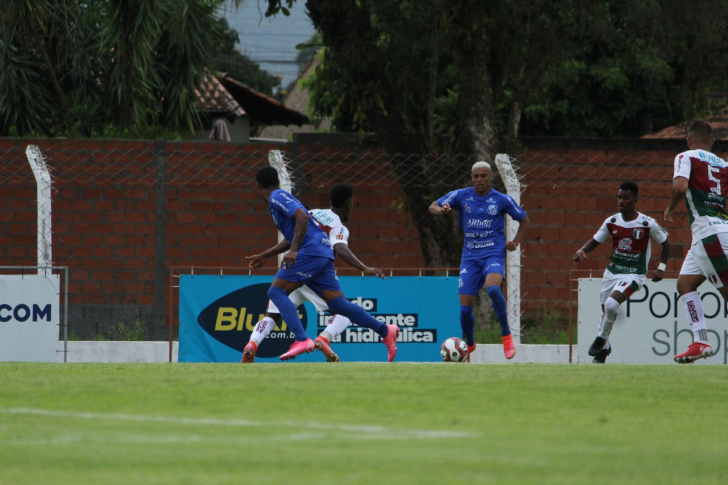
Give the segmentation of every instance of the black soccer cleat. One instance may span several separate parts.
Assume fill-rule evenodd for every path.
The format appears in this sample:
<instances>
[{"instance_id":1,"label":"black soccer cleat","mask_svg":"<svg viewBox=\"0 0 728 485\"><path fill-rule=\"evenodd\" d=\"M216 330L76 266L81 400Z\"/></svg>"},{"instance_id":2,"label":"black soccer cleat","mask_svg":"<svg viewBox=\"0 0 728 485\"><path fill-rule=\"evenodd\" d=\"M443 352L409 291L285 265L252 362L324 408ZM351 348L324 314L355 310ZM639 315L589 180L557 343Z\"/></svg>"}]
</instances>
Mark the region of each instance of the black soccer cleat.
<instances>
[{"instance_id":1,"label":"black soccer cleat","mask_svg":"<svg viewBox=\"0 0 728 485\"><path fill-rule=\"evenodd\" d=\"M592 363L599 364L604 364L606 361L607 356L610 354L612 349L610 344L609 348L603 349L595 355L593 360Z\"/></svg>"},{"instance_id":2,"label":"black soccer cleat","mask_svg":"<svg viewBox=\"0 0 728 485\"><path fill-rule=\"evenodd\" d=\"M592 356L596 356L600 354L603 350L607 340L601 337L597 336L594 341L591 345L588 351L588 355Z\"/></svg>"}]
</instances>

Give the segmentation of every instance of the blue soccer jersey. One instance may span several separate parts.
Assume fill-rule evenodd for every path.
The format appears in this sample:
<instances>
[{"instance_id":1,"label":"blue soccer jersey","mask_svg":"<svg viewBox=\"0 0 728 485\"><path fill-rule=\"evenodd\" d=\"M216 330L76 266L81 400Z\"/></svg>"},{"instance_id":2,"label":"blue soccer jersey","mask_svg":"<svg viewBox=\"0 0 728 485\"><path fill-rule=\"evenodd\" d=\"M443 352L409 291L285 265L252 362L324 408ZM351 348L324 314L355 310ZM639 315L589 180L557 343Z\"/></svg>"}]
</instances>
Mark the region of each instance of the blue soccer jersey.
<instances>
[{"instance_id":1,"label":"blue soccer jersey","mask_svg":"<svg viewBox=\"0 0 728 485\"><path fill-rule=\"evenodd\" d=\"M458 211L458 221L464 233L464 241L462 257L462 261L473 261L492 256L499 256L504 257L506 252L505 245L506 241L504 231L506 212L513 220L520 221L526 216L526 212L509 196L501 193L491 188L489 192L483 196L478 195L473 187L469 187L451 192L437 200L440 206L449 202L451 209Z\"/></svg>"},{"instance_id":2,"label":"blue soccer jersey","mask_svg":"<svg viewBox=\"0 0 728 485\"><path fill-rule=\"evenodd\" d=\"M308 215L308 213L304 207L295 197L283 190L278 189L271 192L270 203L270 211L276 226L289 243L293 240L295 233L295 228L296 224L293 215L299 208L305 212L308 218L308 225L307 232L298 250L298 256L322 256L333 260L334 256L331 244L329 238Z\"/></svg>"}]
</instances>

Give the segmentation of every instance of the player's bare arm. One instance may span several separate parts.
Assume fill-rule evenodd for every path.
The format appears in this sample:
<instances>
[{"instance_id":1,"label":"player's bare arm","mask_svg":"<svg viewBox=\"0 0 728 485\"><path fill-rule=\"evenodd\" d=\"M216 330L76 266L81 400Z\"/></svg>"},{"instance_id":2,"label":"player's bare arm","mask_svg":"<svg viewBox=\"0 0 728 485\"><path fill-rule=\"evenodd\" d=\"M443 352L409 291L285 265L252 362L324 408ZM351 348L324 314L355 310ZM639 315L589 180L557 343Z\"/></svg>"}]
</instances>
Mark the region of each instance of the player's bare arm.
<instances>
[{"instance_id":1,"label":"player's bare arm","mask_svg":"<svg viewBox=\"0 0 728 485\"><path fill-rule=\"evenodd\" d=\"M516 235L513 240L506 242L505 247L508 251L514 251L522 241L523 237L527 231L530 226L530 220L528 216L525 216L520 222Z\"/></svg>"},{"instance_id":2,"label":"player's bare arm","mask_svg":"<svg viewBox=\"0 0 728 485\"><path fill-rule=\"evenodd\" d=\"M668 238L662 244L662 250L660 258L660 264L653 274L652 281L657 282L661 281L664 277L664 268L666 264L669 257L670 247L670 243Z\"/></svg>"},{"instance_id":3,"label":"player's bare arm","mask_svg":"<svg viewBox=\"0 0 728 485\"><path fill-rule=\"evenodd\" d=\"M337 256L341 257L342 260L351 266L358 269L366 274L376 276L384 279L385 277L384 273L378 268L369 267L362 263L354 254L348 246L348 245L342 243L334 245L334 251Z\"/></svg>"},{"instance_id":4,"label":"player's bare arm","mask_svg":"<svg viewBox=\"0 0 728 485\"><path fill-rule=\"evenodd\" d=\"M592 239L586 243L578 250L573 258L575 262L580 262L584 259L586 259L586 254L592 251L601 244L597 241Z\"/></svg>"},{"instance_id":5,"label":"player's bare arm","mask_svg":"<svg viewBox=\"0 0 728 485\"><path fill-rule=\"evenodd\" d=\"M434 201L429 207L428 209L431 214L436 215L443 214L451 211L451 208L448 202L440 206L437 201Z\"/></svg>"},{"instance_id":6,"label":"player's bare arm","mask_svg":"<svg viewBox=\"0 0 728 485\"><path fill-rule=\"evenodd\" d=\"M276 255L280 254L286 251L290 248L290 243L284 239L275 246L266 250L261 253L254 255L246 256L245 259L251 259L248 266L252 269L256 269L262 267L264 261L269 258Z\"/></svg>"},{"instance_id":7,"label":"player's bare arm","mask_svg":"<svg viewBox=\"0 0 728 485\"><path fill-rule=\"evenodd\" d=\"M295 222L295 230L293 239L290 243L290 248L284 255L282 259L281 266L283 268L289 268L293 266L297 257L297 252L306 235L309 222L309 216L307 212L299 208L294 213L292 217Z\"/></svg>"},{"instance_id":8,"label":"player's bare arm","mask_svg":"<svg viewBox=\"0 0 728 485\"><path fill-rule=\"evenodd\" d=\"M664 213L664 220L667 222L673 222L672 216L679 202L683 199L688 188L688 179L684 177L679 176L674 178L672 188L670 203Z\"/></svg>"}]
</instances>

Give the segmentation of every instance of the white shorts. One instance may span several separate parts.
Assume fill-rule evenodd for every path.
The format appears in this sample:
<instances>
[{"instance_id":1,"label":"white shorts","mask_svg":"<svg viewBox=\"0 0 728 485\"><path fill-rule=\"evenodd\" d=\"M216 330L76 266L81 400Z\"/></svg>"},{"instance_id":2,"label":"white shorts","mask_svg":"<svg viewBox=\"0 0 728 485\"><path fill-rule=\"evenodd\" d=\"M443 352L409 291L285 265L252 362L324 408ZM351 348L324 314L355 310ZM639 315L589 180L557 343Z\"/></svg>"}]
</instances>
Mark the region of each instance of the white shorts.
<instances>
[{"instance_id":1,"label":"white shorts","mask_svg":"<svg viewBox=\"0 0 728 485\"><path fill-rule=\"evenodd\" d=\"M679 275L704 275L716 288L720 288L728 284L728 233L719 233L719 234L705 238L692 245L686 256L680 271Z\"/></svg>"},{"instance_id":2,"label":"white shorts","mask_svg":"<svg viewBox=\"0 0 728 485\"><path fill-rule=\"evenodd\" d=\"M627 299L634 293L640 290L644 284L645 279L645 275L619 274L604 273L602 289L600 295L600 301L603 306L613 291L618 291L624 294Z\"/></svg>"},{"instance_id":3,"label":"white shorts","mask_svg":"<svg viewBox=\"0 0 728 485\"><path fill-rule=\"evenodd\" d=\"M328 311L329 309L325 301L320 297L311 289L308 286L304 285L294 291L288 296L296 308L306 301L308 301L313 304L317 312L322 313ZM275 313L280 314L280 312L273 302L269 300L267 311L269 313Z\"/></svg>"}]
</instances>

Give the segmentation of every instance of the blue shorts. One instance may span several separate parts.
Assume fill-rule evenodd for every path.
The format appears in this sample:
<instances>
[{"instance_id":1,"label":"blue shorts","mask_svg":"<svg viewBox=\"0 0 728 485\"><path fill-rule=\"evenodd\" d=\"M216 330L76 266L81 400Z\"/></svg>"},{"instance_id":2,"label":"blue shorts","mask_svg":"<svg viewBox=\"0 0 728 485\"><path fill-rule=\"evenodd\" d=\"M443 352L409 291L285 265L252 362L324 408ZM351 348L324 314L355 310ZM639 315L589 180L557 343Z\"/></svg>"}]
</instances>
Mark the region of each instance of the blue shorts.
<instances>
[{"instance_id":1,"label":"blue shorts","mask_svg":"<svg viewBox=\"0 0 728 485\"><path fill-rule=\"evenodd\" d=\"M492 256L477 260L461 262L459 282L459 294L476 296L485 283L486 276L489 274L499 274L505 278L505 258L498 256Z\"/></svg>"},{"instance_id":2,"label":"blue shorts","mask_svg":"<svg viewBox=\"0 0 728 485\"><path fill-rule=\"evenodd\" d=\"M334 267L334 260L325 257L315 256L302 256L297 258L293 266L288 269L279 269L275 277L284 280L294 282L299 282L303 285L306 285L322 298L322 291L341 291Z\"/></svg>"}]
</instances>

